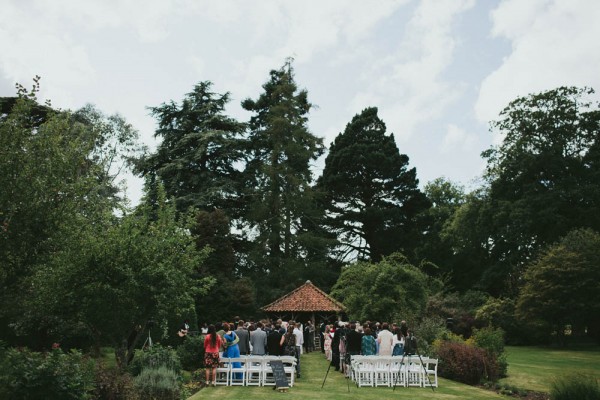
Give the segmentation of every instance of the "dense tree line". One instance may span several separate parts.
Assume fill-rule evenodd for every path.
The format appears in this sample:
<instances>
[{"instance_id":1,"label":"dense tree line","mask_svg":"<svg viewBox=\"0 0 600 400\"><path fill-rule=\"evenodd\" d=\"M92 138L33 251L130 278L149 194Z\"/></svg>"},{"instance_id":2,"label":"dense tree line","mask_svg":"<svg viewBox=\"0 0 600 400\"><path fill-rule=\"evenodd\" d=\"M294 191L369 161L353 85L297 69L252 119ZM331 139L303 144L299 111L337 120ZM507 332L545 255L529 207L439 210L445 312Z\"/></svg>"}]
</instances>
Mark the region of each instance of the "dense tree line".
<instances>
[{"instance_id":1,"label":"dense tree line","mask_svg":"<svg viewBox=\"0 0 600 400\"><path fill-rule=\"evenodd\" d=\"M548 306L544 296L560 297L578 290L572 276L586 276L585 295L571 298L570 307L595 310L600 302L597 294L599 210L599 153L600 113L597 103L590 101L591 89L560 88L514 100L490 126L504 140L481 155L487 162L483 185L470 192L442 177L419 187L416 168L410 167L408 155L402 153L373 106L360 111L335 138L325 158L323 174L316 176L312 167L325 152L324 140L307 128L311 105L307 91L298 88L290 60L272 72L258 97L241 102L250 115L248 121L238 121L225 113L231 95L212 92L212 82L199 82L179 103L171 100L149 109L157 122L158 149L150 153L138 144L137 132L118 115L108 117L90 105L76 112L60 110L36 102L37 85L30 91L19 86L18 97L0 99L0 241L1 271L0 339L11 343L42 347L55 340L70 341L74 347L112 345L121 364L126 364L152 321L166 342L180 318L212 321L242 315L260 318L260 307L309 279L347 304L351 318L420 318L426 315L455 318L456 330L468 335L473 325L488 323L514 333L526 322L532 327L519 334L538 337L570 329L598 336L598 323L584 314ZM127 209L116 178L123 168L132 168L146 180L145 195L139 207Z\"/></svg>"}]
</instances>

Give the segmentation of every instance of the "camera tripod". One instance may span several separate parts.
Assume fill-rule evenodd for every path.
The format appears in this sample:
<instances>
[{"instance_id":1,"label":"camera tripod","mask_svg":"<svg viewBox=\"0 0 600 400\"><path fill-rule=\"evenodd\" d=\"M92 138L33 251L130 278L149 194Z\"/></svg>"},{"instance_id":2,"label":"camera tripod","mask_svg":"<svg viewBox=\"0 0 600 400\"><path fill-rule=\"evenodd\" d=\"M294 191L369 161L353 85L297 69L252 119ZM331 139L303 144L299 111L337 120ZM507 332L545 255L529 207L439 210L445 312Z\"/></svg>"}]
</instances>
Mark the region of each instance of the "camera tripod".
<instances>
[{"instance_id":1,"label":"camera tripod","mask_svg":"<svg viewBox=\"0 0 600 400\"><path fill-rule=\"evenodd\" d=\"M421 356L416 349L414 353L410 353L405 351L402 356L402 357L398 371L398 374L397 374L393 384L393 390L394 392L397 385L398 380L402 372L402 368L404 364L405 355L406 356L410 357L416 354L418 357L421 363L421 365L426 376L430 387L431 387L432 391L436 392L435 391L428 374L425 365Z\"/></svg>"},{"instance_id":2,"label":"camera tripod","mask_svg":"<svg viewBox=\"0 0 600 400\"><path fill-rule=\"evenodd\" d=\"M152 339L151 336L151 329L152 328L148 327L148 335L144 342L143 346L142 344L142 349L145 349L148 344L148 347L152 347L153 345Z\"/></svg>"},{"instance_id":3,"label":"camera tripod","mask_svg":"<svg viewBox=\"0 0 600 400\"><path fill-rule=\"evenodd\" d=\"M340 355L339 357L342 362L342 370L344 374L345 376L346 374L344 365L346 360L346 352L342 353L340 351ZM348 389L348 392L350 392L350 385L349 381L352 376L352 366L351 361L349 365L350 371L350 376L346 376ZM330 360L329 365L322 384L321 389L323 389L326 380L330 370L332 363ZM344 341L344 348L346 348L346 340L345 336L340 339Z\"/></svg>"}]
</instances>

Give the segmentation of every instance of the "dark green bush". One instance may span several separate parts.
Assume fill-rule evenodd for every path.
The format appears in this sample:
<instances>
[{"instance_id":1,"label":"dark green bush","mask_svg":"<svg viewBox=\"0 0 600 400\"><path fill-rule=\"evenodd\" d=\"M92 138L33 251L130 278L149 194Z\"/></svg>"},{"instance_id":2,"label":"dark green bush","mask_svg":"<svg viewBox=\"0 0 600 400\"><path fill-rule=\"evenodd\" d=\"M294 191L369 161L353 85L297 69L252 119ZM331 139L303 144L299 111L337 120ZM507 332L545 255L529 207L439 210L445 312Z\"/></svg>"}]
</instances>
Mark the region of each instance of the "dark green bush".
<instances>
[{"instance_id":1,"label":"dark green bush","mask_svg":"<svg viewBox=\"0 0 600 400\"><path fill-rule=\"evenodd\" d=\"M95 374L95 381L94 398L98 400L138 400L139 397L133 383L131 375L116 368L108 368L102 364L97 364Z\"/></svg>"},{"instance_id":2,"label":"dark green bush","mask_svg":"<svg viewBox=\"0 0 600 400\"><path fill-rule=\"evenodd\" d=\"M0 398L13 400L26 399L37 399L60 400L75 399L79 400L92 398L92 392L94 388L94 366L93 361L85 357L79 352L73 350L67 354L58 348L46 353L33 352L27 349L10 349L2 351L0 363Z\"/></svg>"},{"instance_id":3,"label":"dark green bush","mask_svg":"<svg viewBox=\"0 0 600 400\"><path fill-rule=\"evenodd\" d=\"M449 332L445 326L445 320L440 317L424 317L413 329L418 341L418 350L421 355L431 355L433 351L432 346L435 339Z\"/></svg>"},{"instance_id":4,"label":"dark green bush","mask_svg":"<svg viewBox=\"0 0 600 400\"><path fill-rule=\"evenodd\" d=\"M134 384L141 398L145 399L162 400L179 400L181 392L181 384L178 375L174 370L164 366L152 367L142 369L139 375L134 378Z\"/></svg>"},{"instance_id":5,"label":"dark green bush","mask_svg":"<svg viewBox=\"0 0 600 400\"><path fill-rule=\"evenodd\" d=\"M173 370L177 375L181 370L181 363L178 355L176 351L170 347L166 347L159 345L155 345L144 350L137 350L133 360L129 367L131 374L135 376L139 375L144 368L157 368L163 366Z\"/></svg>"},{"instance_id":6,"label":"dark green bush","mask_svg":"<svg viewBox=\"0 0 600 400\"><path fill-rule=\"evenodd\" d=\"M498 368L495 358L482 349L465 343L441 341L436 341L436 353L439 358L439 375L445 378L472 385L477 384L485 380L494 381L498 379Z\"/></svg>"},{"instance_id":7,"label":"dark green bush","mask_svg":"<svg viewBox=\"0 0 600 400\"><path fill-rule=\"evenodd\" d=\"M177 349L177 354L180 360L182 368L189 371L195 370L203 366L204 350L204 336L188 336L182 344Z\"/></svg>"},{"instance_id":8,"label":"dark green bush","mask_svg":"<svg viewBox=\"0 0 600 400\"><path fill-rule=\"evenodd\" d=\"M600 400L600 386L597 378L593 376L582 374L569 374L557 378L552 382L550 396L551 400Z\"/></svg>"}]
</instances>

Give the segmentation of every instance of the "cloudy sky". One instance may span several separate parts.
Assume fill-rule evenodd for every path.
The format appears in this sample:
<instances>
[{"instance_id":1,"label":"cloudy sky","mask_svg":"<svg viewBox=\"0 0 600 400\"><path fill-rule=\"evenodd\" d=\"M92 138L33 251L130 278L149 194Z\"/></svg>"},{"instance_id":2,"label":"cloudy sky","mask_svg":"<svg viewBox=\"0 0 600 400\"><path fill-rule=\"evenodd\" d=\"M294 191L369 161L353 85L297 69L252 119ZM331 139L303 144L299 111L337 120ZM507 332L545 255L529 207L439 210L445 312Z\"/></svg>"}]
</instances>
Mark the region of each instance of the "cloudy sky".
<instances>
[{"instance_id":1,"label":"cloudy sky","mask_svg":"<svg viewBox=\"0 0 600 400\"><path fill-rule=\"evenodd\" d=\"M488 130L488 123L515 97L564 85L591 86L600 91L600 0L591 0L231 0L0 0L0 96L14 96L16 81L30 87L32 76L41 75L41 100L50 99L55 107L75 109L91 102L107 114L120 113L139 131L144 141L153 149L155 124L146 107L181 99L198 81L211 80L217 92L230 92L232 100L227 113L243 121L250 117L240 106L241 99L258 97L270 70L282 66L286 58L293 56L297 83L308 91L310 101L319 107L310 112L309 127L329 145L356 113L369 106L379 107L379 114L395 137L400 151L408 155L422 184L442 176L471 188L476 186L484 165L479 153L498 141ZM129 196L135 204L141 195L140 180L129 179ZM322 160L314 166L317 175L322 168Z\"/></svg>"}]
</instances>

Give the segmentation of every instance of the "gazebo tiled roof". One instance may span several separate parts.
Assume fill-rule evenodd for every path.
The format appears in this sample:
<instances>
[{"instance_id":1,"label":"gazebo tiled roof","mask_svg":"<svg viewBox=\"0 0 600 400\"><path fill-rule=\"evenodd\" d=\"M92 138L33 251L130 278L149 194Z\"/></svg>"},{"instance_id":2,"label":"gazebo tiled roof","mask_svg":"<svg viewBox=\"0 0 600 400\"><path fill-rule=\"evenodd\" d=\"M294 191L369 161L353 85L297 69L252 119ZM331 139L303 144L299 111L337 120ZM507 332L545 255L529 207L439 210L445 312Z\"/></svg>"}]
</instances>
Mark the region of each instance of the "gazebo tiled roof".
<instances>
[{"instance_id":1,"label":"gazebo tiled roof","mask_svg":"<svg viewBox=\"0 0 600 400\"><path fill-rule=\"evenodd\" d=\"M309 281L261 309L266 312L341 312L345 312L345 306L332 298Z\"/></svg>"}]
</instances>

